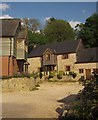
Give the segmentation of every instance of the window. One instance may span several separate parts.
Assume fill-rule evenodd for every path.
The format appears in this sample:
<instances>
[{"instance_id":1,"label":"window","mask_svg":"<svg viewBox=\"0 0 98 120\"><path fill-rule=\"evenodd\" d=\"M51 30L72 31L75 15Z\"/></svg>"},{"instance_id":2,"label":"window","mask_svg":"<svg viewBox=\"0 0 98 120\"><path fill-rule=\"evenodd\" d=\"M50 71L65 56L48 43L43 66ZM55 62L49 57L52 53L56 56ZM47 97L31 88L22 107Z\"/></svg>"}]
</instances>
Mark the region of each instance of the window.
<instances>
[{"instance_id":1,"label":"window","mask_svg":"<svg viewBox=\"0 0 98 120\"><path fill-rule=\"evenodd\" d=\"M68 54L63 54L62 57L62 59L68 59Z\"/></svg>"},{"instance_id":2,"label":"window","mask_svg":"<svg viewBox=\"0 0 98 120\"><path fill-rule=\"evenodd\" d=\"M83 69L79 69L79 73L83 73Z\"/></svg>"},{"instance_id":3,"label":"window","mask_svg":"<svg viewBox=\"0 0 98 120\"><path fill-rule=\"evenodd\" d=\"M46 61L49 61L51 59L51 55L52 54L48 53L46 55Z\"/></svg>"},{"instance_id":4,"label":"window","mask_svg":"<svg viewBox=\"0 0 98 120\"><path fill-rule=\"evenodd\" d=\"M70 66L66 66L66 71L70 71Z\"/></svg>"}]
</instances>

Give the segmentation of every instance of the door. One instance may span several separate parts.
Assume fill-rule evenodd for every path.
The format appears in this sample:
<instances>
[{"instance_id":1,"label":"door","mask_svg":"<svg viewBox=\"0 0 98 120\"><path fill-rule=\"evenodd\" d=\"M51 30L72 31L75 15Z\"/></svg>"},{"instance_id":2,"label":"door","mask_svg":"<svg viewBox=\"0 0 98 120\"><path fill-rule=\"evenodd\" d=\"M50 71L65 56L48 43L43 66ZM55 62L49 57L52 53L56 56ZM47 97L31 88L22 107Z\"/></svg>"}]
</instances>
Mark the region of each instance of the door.
<instances>
[{"instance_id":1,"label":"door","mask_svg":"<svg viewBox=\"0 0 98 120\"><path fill-rule=\"evenodd\" d=\"M87 69L85 70L86 74L86 78L89 78L91 75L91 69Z\"/></svg>"}]
</instances>

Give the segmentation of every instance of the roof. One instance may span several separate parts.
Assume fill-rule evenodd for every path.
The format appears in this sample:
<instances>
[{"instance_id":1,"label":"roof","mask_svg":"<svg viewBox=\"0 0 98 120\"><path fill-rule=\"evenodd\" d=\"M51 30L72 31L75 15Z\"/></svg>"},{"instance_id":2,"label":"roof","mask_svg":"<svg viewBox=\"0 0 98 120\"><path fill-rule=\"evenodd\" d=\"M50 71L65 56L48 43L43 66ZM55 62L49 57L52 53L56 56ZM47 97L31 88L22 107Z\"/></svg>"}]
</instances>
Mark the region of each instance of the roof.
<instances>
[{"instance_id":1,"label":"roof","mask_svg":"<svg viewBox=\"0 0 98 120\"><path fill-rule=\"evenodd\" d=\"M3 19L1 20L2 24L1 23L0 28L2 31L2 35L0 36L5 37L13 37L15 34L17 29L20 22L20 19Z\"/></svg>"},{"instance_id":2,"label":"roof","mask_svg":"<svg viewBox=\"0 0 98 120\"><path fill-rule=\"evenodd\" d=\"M23 39L27 37L27 36L26 32L22 30L22 31L19 32L18 38Z\"/></svg>"},{"instance_id":3,"label":"roof","mask_svg":"<svg viewBox=\"0 0 98 120\"><path fill-rule=\"evenodd\" d=\"M82 53L80 57L79 56L79 60L75 63L84 63L97 62L98 60L98 54L97 56L98 52L98 47L94 47L96 48L87 48L80 52Z\"/></svg>"},{"instance_id":4,"label":"roof","mask_svg":"<svg viewBox=\"0 0 98 120\"><path fill-rule=\"evenodd\" d=\"M72 53L75 53L80 40L67 40L69 41L65 41L56 43L52 43L44 45L41 45L34 48L28 56L29 58L34 57L38 57L42 56L44 52L46 49L50 49L53 53L54 50L56 54Z\"/></svg>"}]
</instances>

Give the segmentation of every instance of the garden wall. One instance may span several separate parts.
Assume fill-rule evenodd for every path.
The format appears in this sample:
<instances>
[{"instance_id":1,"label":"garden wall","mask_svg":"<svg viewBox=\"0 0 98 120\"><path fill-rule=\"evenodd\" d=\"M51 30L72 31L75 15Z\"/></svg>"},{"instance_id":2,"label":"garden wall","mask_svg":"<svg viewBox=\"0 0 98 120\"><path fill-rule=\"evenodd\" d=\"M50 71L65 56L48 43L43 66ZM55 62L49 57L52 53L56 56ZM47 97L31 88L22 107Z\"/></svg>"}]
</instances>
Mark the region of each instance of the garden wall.
<instances>
[{"instance_id":1,"label":"garden wall","mask_svg":"<svg viewBox=\"0 0 98 120\"><path fill-rule=\"evenodd\" d=\"M2 92L11 92L18 91L16 92L21 91L32 91L32 90L35 86L36 83L35 82L33 78L13 78L9 79L5 79L0 81L0 83L2 86Z\"/></svg>"}]
</instances>

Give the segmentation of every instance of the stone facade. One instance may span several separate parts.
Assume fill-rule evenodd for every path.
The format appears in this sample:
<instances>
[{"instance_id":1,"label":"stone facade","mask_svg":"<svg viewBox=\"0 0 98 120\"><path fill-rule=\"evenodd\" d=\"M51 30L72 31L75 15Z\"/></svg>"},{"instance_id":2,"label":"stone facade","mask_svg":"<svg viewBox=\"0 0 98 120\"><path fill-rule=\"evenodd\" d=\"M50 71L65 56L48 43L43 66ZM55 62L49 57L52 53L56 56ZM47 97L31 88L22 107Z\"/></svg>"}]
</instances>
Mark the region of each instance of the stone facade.
<instances>
[{"instance_id":1,"label":"stone facade","mask_svg":"<svg viewBox=\"0 0 98 120\"><path fill-rule=\"evenodd\" d=\"M74 65L76 61L76 53L70 53L69 55L68 53L68 58L67 59L61 58L64 56L62 55L57 55L57 63L54 68L54 70L59 71L57 72L62 71L63 71L67 72L66 67L66 66L70 66L70 71L74 71L75 67L74 69ZM29 73L36 72L38 72L42 66L41 67L42 63L41 65L42 61L42 57L36 57L32 58L28 58L28 62L30 63L28 70Z\"/></svg>"},{"instance_id":2,"label":"stone facade","mask_svg":"<svg viewBox=\"0 0 98 120\"><path fill-rule=\"evenodd\" d=\"M98 62L94 63L96 62L93 63L79 63L74 65L75 67L74 72L78 73L77 74L77 78L80 78L82 76L86 76L84 77L88 76L86 71L89 71L89 75L93 74L91 73L97 70L98 73ZM79 74L79 70L82 70L81 74L80 72Z\"/></svg>"},{"instance_id":3,"label":"stone facade","mask_svg":"<svg viewBox=\"0 0 98 120\"><path fill-rule=\"evenodd\" d=\"M66 50L67 49L68 50L70 51L74 45L73 43L73 46L70 42L69 47L67 46L66 45L67 43L66 42L62 49L60 45L59 47L57 45L57 52L54 48L56 45L55 46L54 44L52 49L50 49L51 47L49 46L40 53L40 52L42 48L40 50L40 47L35 49L37 49L37 53L36 50L34 50L28 59L29 64L30 63L29 67L28 72L32 73L33 72L37 72L41 69L44 73L44 75L49 75L49 72L55 70L58 72L60 71L64 71L66 73L64 74L69 74L69 72L73 72L76 73L77 77L78 80L81 76L88 77L92 74L93 71L97 71L98 73L98 61L95 53L96 49L85 49L81 40L80 41L77 45L74 51L74 48L73 51L69 52L66 52ZM40 54L38 54L38 49L39 51ZM62 51L62 53L58 53ZM92 60L92 56L93 54L93 58ZM65 50L65 46L66 46L66 48ZM36 56L40 55L39 56L39 57ZM85 53L86 50L86 55ZM60 47L60 50L59 48ZM83 62L80 62L81 61Z\"/></svg>"},{"instance_id":4,"label":"stone facade","mask_svg":"<svg viewBox=\"0 0 98 120\"><path fill-rule=\"evenodd\" d=\"M34 58L29 58L28 61L29 65L30 64L28 68L28 72L31 73L40 71L39 70L40 67L41 69L41 57L36 57Z\"/></svg>"},{"instance_id":5,"label":"stone facade","mask_svg":"<svg viewBox=\"0 0 98 120\"><path fill-rule=\"evenodd\" d=\"M66 66L70 66L70 71L74 71L74 65L76 61L76 53L70 53L69 55L68 53L68 58L67 59L63 59L62 56L64 55L58 55L57 58L57 70L60 71L67 71L66 68Z\"/></svg>"}]
</instances>

